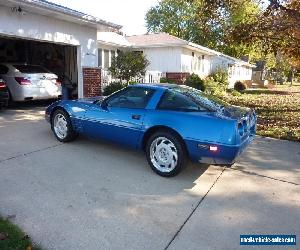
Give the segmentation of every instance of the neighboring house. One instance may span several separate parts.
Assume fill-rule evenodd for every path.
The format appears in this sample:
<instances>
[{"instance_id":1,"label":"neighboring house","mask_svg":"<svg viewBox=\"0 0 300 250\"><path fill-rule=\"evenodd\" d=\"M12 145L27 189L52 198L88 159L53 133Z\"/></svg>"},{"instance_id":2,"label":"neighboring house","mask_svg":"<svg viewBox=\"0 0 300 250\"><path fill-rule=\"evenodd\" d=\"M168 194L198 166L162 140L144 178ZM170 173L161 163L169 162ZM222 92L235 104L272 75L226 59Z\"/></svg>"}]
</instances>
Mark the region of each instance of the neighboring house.
<instances>
[{"instance_id":1,"label":"neighboring house","mask_svg":"<svg viewBox=\"0 0 300 250\"><path fill-rule=\"evenodd\" d=\"M98 32L98 65L102 70L102 87L104 87L113 80L108 71L111 64L112 58L116 56L119 50L133 49L131 50L142 52L150 62L145 77L141 81L151 83L158 82L163 76L178 83L183 83L190 73L197 73L202 79L214 73L219 68L225 69L228 73L229 88L233 88L236 81L241 81L251 85L252 70L255 66L244 61L194 43L189 42L166 33L159 33L130 36L125 37L114 32Z\"/></svg>"},{"instance_id":2,"label":"neighboring house","mask_svg":"<svg viewBox=\"0 0 300 250\"><path fill-rule=\"evenodd\" d=\"M214 67L213 66L212 72L213 72L219 67L224 68L228 70L228 74L229 88L233 88L235 83L239 81L246 83L250 87L252 83L252 74L253 70L256 66L244 61L221 53L220 54L214 57L212 63Z\"/></svg>"},{"instance_id":3,"label":"neighboring house","mask_svg":"<svg viewBox=\"0 0 300 250\"><path fill-rule=\"evenodd\" d=\"M126 37L131 46L132 49L143 52L150 62L148 69L150 71L156 71L160 72L168 78L178 83L182 83L190 73L198 74L201 78L205 78L215 72L219 67L228 71L229 85L230 89L234 87L235 82L240 81L251 81L252 69L254 66L244 61L226 55L214 50L205 47L176 37L165 33L156 33L152 34L129 36Z\"/></svg>"},{"instance_id":4,"label":"neighboring house","mask_svg":"<svg viewBox=\"0 0 300 250\"><path fill-rule=\"evenodd\" d=\"M100 68L98 66L98 54L97 31L105 31L118 33L122 26L105 21L100 19L44 0L0 0L0 61L20 62L43 65L50 70L59 75L66 74L70 77L72 81L78 83L78 97L97 95L101 94L100 78L101 78Z\"/></svg>"},{"instance_id":5,"label":"neighboring house","mask_svg":"<svg viewBox=\"0 0 300 250\"><path fill-rule=\"evenodd\" d=\"M188 75L192 73L196 73L202 78L204 78L210 74L212 69L212 59L214 55L214 51L202 46L195 44L165 33L154 33L156 34L151 34L131 36L126 37L134 50L143 52L150 63L148 70L151 71L160 71L168 78L177 82L183 82Z\"/></svg>"}]
</instances>

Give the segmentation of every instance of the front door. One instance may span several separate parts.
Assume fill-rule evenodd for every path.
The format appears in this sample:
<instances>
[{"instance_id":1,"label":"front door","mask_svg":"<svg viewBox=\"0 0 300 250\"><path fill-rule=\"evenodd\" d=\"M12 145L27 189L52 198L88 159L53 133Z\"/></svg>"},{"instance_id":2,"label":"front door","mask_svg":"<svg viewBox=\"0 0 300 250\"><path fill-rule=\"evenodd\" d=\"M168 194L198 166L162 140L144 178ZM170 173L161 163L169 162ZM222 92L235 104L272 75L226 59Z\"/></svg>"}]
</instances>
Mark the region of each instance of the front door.
<instances>
[{"instance_id":1,"label":"front door","mask_svg":"<svg viewBox=\"0 0 300 250\"><path fill-rule=\"evenodd\" d=\"M102 138L115 142L124 144L135 148L140 137L145 126L143 125L144 118L147 113L146 107L154 91L150 89L139 87L129 87L112 96L107 100L105 101L105 105L94 104L86 113L85 118L85 125L84 129L86 133L92 136L96 136Z\"/></svg>"}]
</instances>

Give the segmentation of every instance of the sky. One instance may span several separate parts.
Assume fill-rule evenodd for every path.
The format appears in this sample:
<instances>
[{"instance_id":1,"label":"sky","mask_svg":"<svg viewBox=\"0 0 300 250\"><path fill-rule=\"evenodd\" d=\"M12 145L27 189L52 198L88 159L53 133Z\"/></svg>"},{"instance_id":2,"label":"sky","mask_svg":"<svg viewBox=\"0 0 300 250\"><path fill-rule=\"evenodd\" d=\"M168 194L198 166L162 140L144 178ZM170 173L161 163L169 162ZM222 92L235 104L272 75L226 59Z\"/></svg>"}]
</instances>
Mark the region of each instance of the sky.
<instances>
[{"instance_id":1,"label":"sky","mask_svg":"<svg viewBox=\"0 0 300 250\"><path fill-rule=\"evenodd\" d=\"M158 0L47 0L82 12L88 14L95 16L107 21L122 25L124 34L129 35L142 34L146 33L145 20L144 20L146 12L149 8L158 4Z\"/></svg>"}]
</instances>

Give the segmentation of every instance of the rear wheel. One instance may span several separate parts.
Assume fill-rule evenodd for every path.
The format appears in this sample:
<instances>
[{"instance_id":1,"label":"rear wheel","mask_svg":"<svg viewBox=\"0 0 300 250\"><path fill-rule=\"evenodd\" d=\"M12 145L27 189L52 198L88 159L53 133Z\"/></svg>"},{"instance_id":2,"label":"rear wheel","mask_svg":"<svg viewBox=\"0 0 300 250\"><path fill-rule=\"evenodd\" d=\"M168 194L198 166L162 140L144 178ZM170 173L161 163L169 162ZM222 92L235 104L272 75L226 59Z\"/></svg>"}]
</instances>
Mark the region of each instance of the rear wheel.
<instances>
[{"instance_id":1,"label":"rear wheel","mask_svg":"<svg viewBox=\"0 0 300 250\"><path fill-rule=\"evenodd\" d=\"M184 146L180 139L174 134L170 132L166 131L162 131L154 134L150 137L147 143L146 148L146 153L148 162L154 172L164 177L171 177L177 175L184 168L186 161L186 151Z\"/></svg>"},{"instance_id":2,"label":"rear wheel","mask_svg":"<svg viewBox=\"0 0 300 250\"><path fill-rule=\"evenodd\" d=\"M10 90L8 88L9 97L7 105L9 107L14 107L16 105L15 101L14 101Z\"/></svg>"},{"instance_id":3,"label":"rear wheel","mask_svg":"<svg viewBox=\"0 0 300 250\"><path fill-rule=\"evenodd\" d=\"M61 142L68 142L73 140L77 137L77 133L73 130L72 124L68 114L64 111L59 109L60 110L56 110L52 117L51 126L55 136Z\"/></svg>"}]
</instances>

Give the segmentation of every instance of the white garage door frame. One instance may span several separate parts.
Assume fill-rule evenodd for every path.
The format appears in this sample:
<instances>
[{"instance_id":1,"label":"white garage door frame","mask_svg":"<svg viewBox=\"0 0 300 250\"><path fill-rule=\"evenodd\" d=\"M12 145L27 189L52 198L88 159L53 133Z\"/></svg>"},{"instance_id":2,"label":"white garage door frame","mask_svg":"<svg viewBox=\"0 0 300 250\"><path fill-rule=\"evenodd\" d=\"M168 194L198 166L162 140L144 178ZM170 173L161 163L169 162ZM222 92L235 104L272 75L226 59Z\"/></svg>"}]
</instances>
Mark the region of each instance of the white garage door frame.
<instances>
[{"instance_id":1,"label":"white garage door frame","mask_svg":"<svg viewBox=\"0 0 300 250\"><path fill-rule=\"evenodd\" d=\"M67 43L53 42L54 41L35 39L30 37L13 35L0 32L0 40L1 38L14 39L18 39L28 41L32 41L44 43L49 43L57 45L71 46L76 48L76 56L77 54L76 63L77 67L78 91L78 97L83 97L83 78L81 62L82 52L81 45L75 45Z\"/></svg>"}]
</instances>

